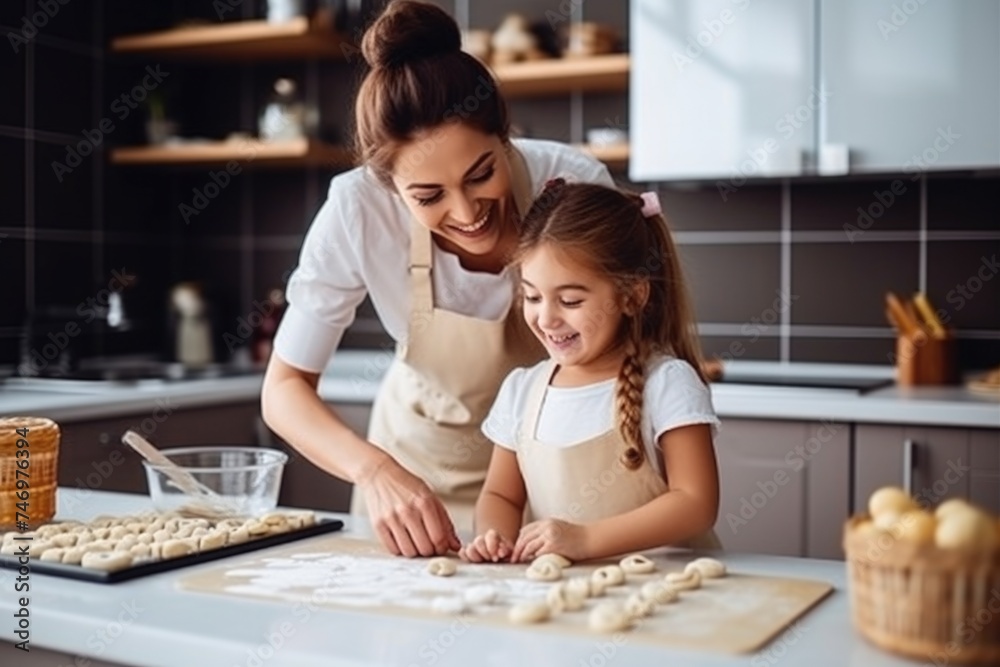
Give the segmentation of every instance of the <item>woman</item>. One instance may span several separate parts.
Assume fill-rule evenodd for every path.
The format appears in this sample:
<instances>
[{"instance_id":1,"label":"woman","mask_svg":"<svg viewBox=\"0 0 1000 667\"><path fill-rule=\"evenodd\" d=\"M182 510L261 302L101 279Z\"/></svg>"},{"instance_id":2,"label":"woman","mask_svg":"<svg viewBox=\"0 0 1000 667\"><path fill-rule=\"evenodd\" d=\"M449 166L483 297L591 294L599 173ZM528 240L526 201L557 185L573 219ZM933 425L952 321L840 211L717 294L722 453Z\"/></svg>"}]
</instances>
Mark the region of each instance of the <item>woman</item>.
<instances>
[{"instance_id":1,"label":"woman","mask_svg":"<svg viewBox=\"0 0 1000 667\"><path fill-rule=\"evenodd\" d=\"M311 225L287 289L289 306L280 326L262 390L262 410L266 424L320 468L355 485L352 513L367 513L383 545L393 553L408 556L441 554L461 547L454 528L470 529L474 504L484 479L492 448L479 429L504 376L515 366L535 364L545 354L525 325L514 297L516 282L506 264L517 243L519 220L547 180L561 176L580 181L613 184L604 165L554 141L510 140L506 105L487 68L460 49L460 34L454 21L436 6L408 0L391 4L365 34L361 50L371 68L361 85L355 105L358 149L365 165L333 178L327 199ZM316 395L317 380L367 293L398 349L376 398L367 440L354 433Z\"/></svg>"}]
</instances>

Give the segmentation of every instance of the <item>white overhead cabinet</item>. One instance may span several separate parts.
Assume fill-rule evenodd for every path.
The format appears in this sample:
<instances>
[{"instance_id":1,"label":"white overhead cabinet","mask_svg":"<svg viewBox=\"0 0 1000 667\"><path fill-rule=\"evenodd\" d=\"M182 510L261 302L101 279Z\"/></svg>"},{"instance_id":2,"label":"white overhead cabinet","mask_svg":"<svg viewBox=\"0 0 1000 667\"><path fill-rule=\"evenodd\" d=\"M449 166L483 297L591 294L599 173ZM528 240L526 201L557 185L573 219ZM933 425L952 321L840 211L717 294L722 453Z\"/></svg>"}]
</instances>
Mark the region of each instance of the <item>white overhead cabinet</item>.
<instances>
[{"instance_id":1,"label":"white overhead cabinet","mask_svg":"<svg viewBox=\"0 0 1000 667\"><path fill-rule=\"evenodd\" d=\"M634 181L717 179L722 186L739 187L746 178L865 172L891 172L1000 166L1000 4L995 0L948 2L911 0L631 0L632 54L630 116L632 151L629 176Z\"/></svg>"}]
</instances>

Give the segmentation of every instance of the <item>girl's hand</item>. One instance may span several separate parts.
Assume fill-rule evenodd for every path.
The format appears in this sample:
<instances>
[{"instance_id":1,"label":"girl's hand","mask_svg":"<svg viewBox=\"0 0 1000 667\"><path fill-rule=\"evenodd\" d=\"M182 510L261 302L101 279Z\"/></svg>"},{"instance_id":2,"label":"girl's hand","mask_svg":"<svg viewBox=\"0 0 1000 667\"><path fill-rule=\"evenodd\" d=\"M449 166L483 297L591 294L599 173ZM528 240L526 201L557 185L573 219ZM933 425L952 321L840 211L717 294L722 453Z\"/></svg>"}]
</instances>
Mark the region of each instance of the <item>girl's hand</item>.
<instances>
[{"instance_id":1,"label":"girl's hand","mask_svg":"<svg viewBox=\"0 0 1000 667\"><path fill-rule=\"evenodd\" d=\"M472 542L464 546L459 553L461 558L470 562L499 562L507 559L514 550L514 545L497 531L489 528L484 534L476 536Z\"/></svg>"},{"instance_id":2,"label":"girl's hand","mask_svg":"<svg viewBox=\"0 0 1000 667\"><path fill-rule=\"evenodd\" d=\"M547 553L557 553L573 561L588 559L588 545L589 532L587 526L554 519L547 519L528 524L522 528L515 544L511 562L525 562Z\"/></svg>"},{"instance_id":3,"label":"girl's hand","mask_svg":"<svg viewBox=\"0 0 1000 667\"><path fill-rule=\"evenodd\" d=\"M383 546L393 554L407 557L440 555L459 550L461 546L452 522L443 504L425 482L407 471L387 455L384 460L372 471L357 481L358 490L364 493L365 500L371 522Z\"/></svg>"}]
</instances>

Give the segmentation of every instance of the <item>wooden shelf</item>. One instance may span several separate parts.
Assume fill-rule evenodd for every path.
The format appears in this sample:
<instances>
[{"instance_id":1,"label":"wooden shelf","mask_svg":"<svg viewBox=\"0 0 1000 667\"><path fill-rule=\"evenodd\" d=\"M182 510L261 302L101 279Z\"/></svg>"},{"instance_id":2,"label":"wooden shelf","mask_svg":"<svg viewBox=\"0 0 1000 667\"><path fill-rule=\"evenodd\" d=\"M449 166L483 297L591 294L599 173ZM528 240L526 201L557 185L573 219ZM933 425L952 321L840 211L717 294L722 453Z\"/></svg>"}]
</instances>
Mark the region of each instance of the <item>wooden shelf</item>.
<instances>
[{"instance_id":1,"label":"wooden shelf","mask_svg":"<svg viewBox=\"0 0 1000 667\"><path fill-rule=\"evenodd\" d=\"M311 21L305 17L297 17L290 21L278 24L262 20L242 21L210 25L186 26L153 33L116 37L111 42L111 52L126 54L147 54L180 59L193 59L227 61L295 59L304 58L344 59L345 40L323 22Z\"/></svg>"},{"instance_id":2,"label":"wooden shelf","mask_svg":"<svg viewBox=\"0 0 1000 667\"><path fill-rule=\"evenodd\" d=\"M333 169L353 166L353 158L348 149L316 141L302 140L268 143L255 140L240 140L206 143L114 148L111 152L111 163L121 165L154 165L188 167L205 167L223 165L234 160L244 168L257 167L304 167L313 166Z\"/></svg>"},{"instance_id":3,"label":"wooden shelf","mask_svg":"<svg viewBox=\"0 0 1000 667\"><path fill-rule=\"evenodd\" d=\"M611 169L623 169L627 167L628 162L630 155L630 148L629 144L603 146L595 145L581 144L576 147L589 153L599 160L603 162Z\"/></svg>"},{"instance_id":4,"label":"wooden shelf","mask_svg":"<svg viewBox=\"0 0 1000 667\"><path fill-rule=\"evenodd\" d=\"M628 90L630 63L629 54L610 54L583 58L567 58L543 60L496 66L492 68L507 98L550 96L578 91L589 92L623 92Z\"/></svg>"}]
</instances>

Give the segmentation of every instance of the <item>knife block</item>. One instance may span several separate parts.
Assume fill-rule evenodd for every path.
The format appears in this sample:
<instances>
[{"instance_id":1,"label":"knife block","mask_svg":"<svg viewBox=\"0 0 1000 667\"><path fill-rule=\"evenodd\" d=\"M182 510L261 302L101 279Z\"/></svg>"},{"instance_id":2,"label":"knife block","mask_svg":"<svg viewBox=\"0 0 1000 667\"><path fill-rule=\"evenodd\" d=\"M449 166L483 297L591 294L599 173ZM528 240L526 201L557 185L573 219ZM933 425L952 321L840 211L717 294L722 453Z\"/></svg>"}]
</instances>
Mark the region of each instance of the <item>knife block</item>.
<instances>
[{"instance_id":1,"label":"knife block","mask_svg":"<svg viewBox=\"0 0 1000 667\"><path fill-rule=\"evenodd\" d=\"M935 338L921 333L914 337L902 335L897 337L896 352L896 367L897 383L902 386L955 384L958 380L956 357L956 341L952 332L948 331L943 338Z\"/></svg>"}]
</instances>

